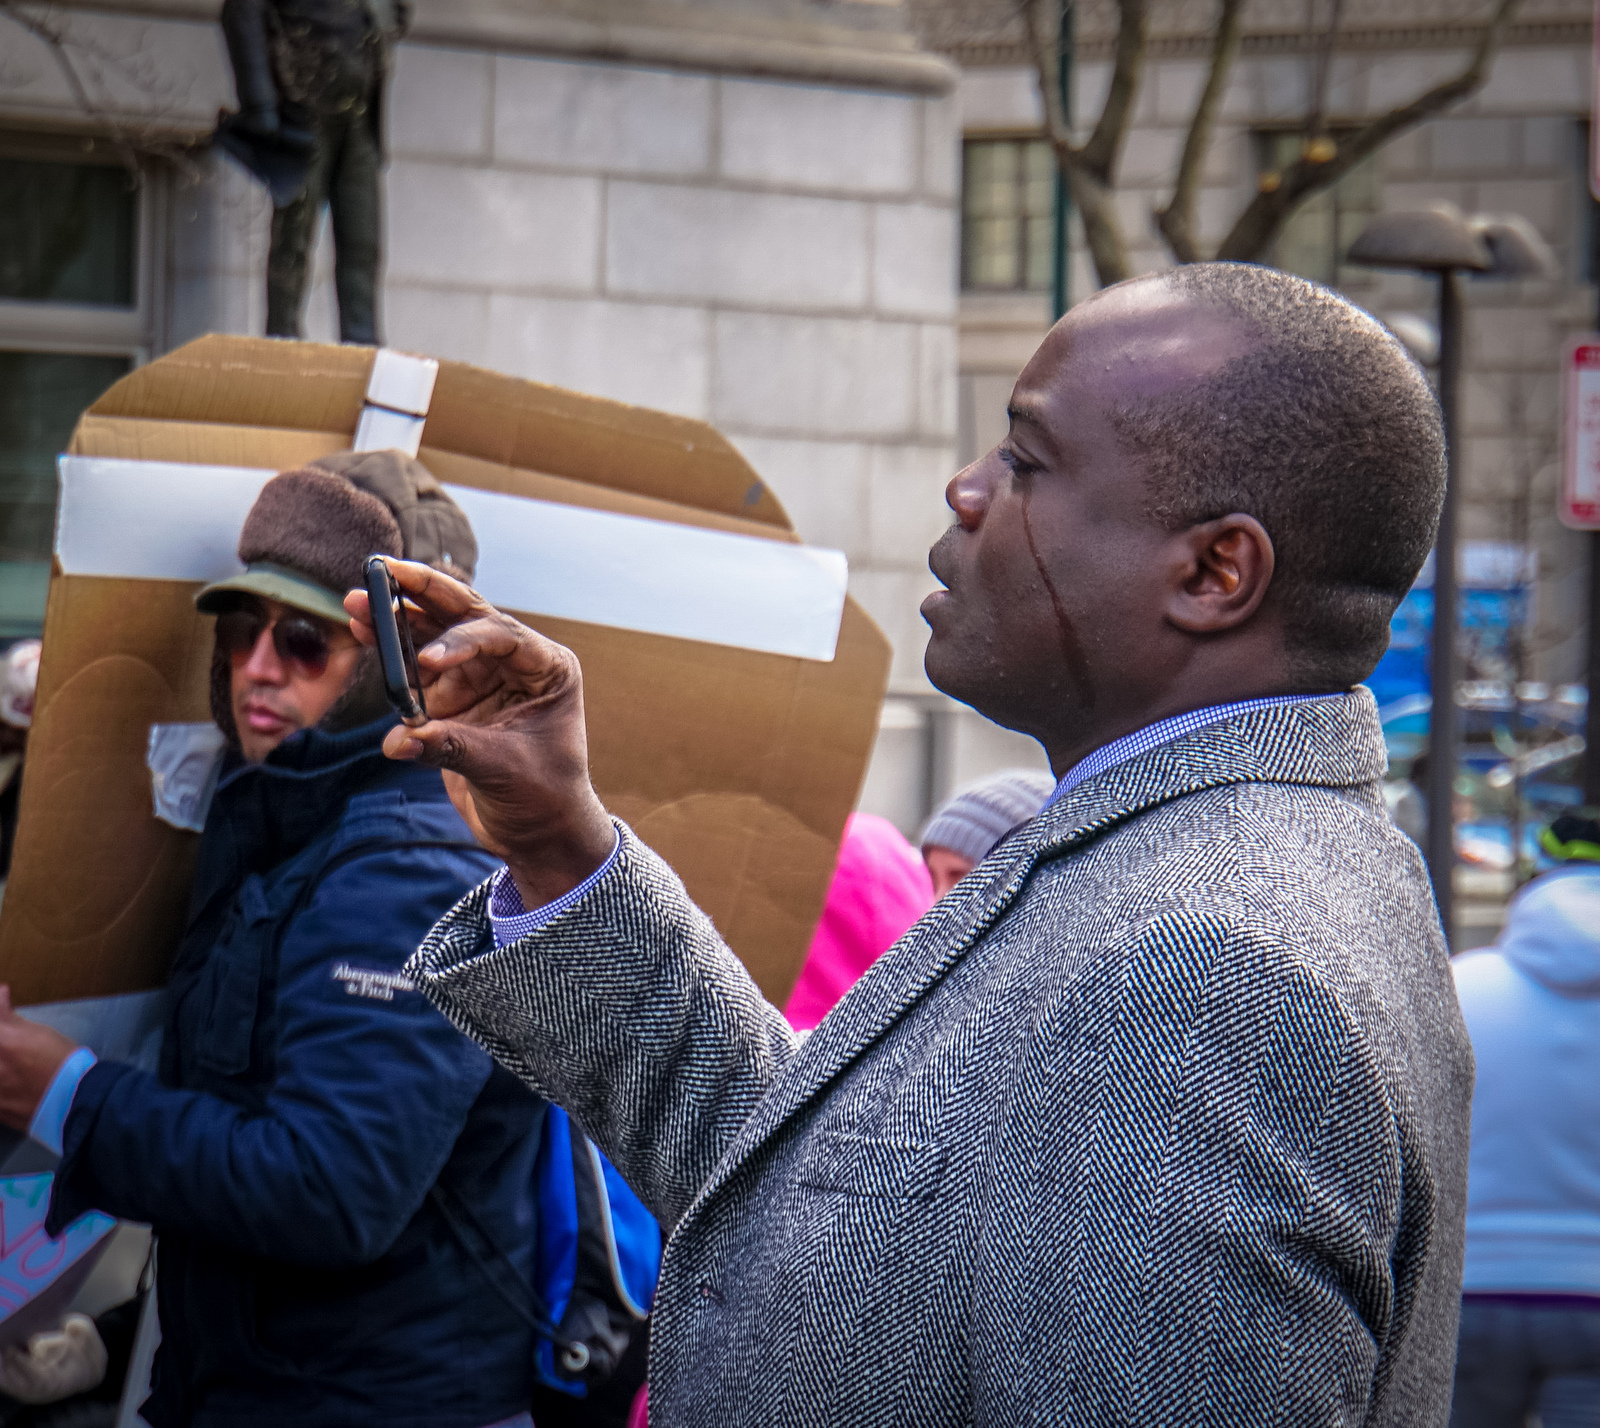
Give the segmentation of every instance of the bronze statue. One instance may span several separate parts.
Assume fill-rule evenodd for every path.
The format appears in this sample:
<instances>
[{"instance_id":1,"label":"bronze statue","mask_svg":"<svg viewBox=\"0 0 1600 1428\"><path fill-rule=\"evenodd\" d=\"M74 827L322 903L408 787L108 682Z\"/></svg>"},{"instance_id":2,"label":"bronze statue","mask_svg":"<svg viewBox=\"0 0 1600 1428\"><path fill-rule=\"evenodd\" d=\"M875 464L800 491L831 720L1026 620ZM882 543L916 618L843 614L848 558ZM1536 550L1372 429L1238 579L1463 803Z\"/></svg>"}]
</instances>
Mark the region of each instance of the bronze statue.
<instances>
[{"instance_id":1,"label":"bronze statue","mask_svg":"<svg viewBox=\"0 0 1600 1428\"><path fill-rule=\"evenodd\" d=\"M409 26L409 0L223 0L221 20L235 77L240 110L221 119L215 140L268 186L274 203L267 281L267 336L299 338L316 223L326 202L332 225L341 341L377 345L376 286L381 237L382 102L394 45Z\"/></svg>"}]
</instances>

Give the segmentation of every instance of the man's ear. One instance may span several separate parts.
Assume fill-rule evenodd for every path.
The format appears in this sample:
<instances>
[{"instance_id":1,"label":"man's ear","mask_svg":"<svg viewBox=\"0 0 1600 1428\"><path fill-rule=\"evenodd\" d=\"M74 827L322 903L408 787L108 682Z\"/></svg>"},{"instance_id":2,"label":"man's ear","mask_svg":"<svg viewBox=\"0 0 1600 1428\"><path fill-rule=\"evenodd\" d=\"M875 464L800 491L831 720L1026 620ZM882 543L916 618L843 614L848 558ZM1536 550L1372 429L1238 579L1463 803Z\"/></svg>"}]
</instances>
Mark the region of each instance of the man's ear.
<instances>
[{"instance_id":1,"label":"man's ear","mask_svg":"<svg viewBox=\"0 0 1600 1428\"><path fill-rule=\"evenodd\" d=\"M1271 538L1257 518L1237 512L1187 529L1173 536L1175 568L1165 616L1176 627L1192 634L1222 633L1245 624L1256 612L1266 595L1275 567L1275 554Z\"/></svg>"}]
</instances>

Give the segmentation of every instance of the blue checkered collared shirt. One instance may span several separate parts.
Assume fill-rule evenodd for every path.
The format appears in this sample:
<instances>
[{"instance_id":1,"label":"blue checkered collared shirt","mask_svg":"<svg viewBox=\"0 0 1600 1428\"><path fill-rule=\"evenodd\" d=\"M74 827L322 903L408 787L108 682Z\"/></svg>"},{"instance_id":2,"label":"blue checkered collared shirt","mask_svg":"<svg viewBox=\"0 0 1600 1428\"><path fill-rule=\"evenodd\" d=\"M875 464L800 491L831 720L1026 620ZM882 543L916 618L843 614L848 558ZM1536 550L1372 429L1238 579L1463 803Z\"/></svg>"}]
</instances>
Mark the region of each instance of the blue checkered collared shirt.
<instances>
[{"instance_id":1,"label":"blue checkered collared shirt","mask_svg":"<svg viewBox=\"0 0 1600 1428\"><path fill-rule=\"evenodd\" d=\"M547 924L581 899L610 871L617 861L621 843L619 834L611 852L601 866L575 887L553 901L530 910L525 908L519 892L507 869L503 868L493 876L488 912L496 946L503 947L523 938Z\"/></svg>"},{"instance_id":2,"label":"blue checkered collared shirt","mask_svg":"<svg viewBox=\"0 0 1600 1428\"><path fill-rule=\"evenodd\" d=\"M1045 807L1049 806L1083 783L1119 764L1209 725L1224 722L1247 712L1331 696L1314 695L1262 697L1188 711L1154 723L1094 750L1066 771Z\"/></svg>"}]
</instances>

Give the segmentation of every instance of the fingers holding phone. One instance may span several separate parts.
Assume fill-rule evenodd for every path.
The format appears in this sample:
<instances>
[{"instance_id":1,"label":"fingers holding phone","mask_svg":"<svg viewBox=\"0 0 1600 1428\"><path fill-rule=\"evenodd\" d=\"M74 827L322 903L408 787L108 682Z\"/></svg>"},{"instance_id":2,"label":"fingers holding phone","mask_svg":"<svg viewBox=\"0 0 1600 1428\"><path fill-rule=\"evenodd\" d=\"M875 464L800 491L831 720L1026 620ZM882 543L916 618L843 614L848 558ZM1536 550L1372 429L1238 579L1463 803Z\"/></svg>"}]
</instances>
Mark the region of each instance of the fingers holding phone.
<instances>
[{"instance_id":1,"label":"fingers holding phone","mask_svg":"<svg viewBox=\"0 0 1600 1428\"><path fill-rule=\"evenodd\" d=\"M458 774L471 798L470 824L485 846L505 858L528 906L547 901L581 881L610 854L615 832L589 781L580 667L574 654L493 607L467 585L425 565L379 557L391 586L378 585L369 569L367 589L350 592L345 601L357 639L384 652L384 613L396 618L394 679L386 661L385 680L406 724L390 732L384 748L390 757L412 759ZM405 663L401 628L427 640L414 658L415 689ZM402 697L414 701L422 722L412 724Z\"/></svg>"},{"instance_id":2,"label":"fingers holding phone","mask_svg":"<svg viewBox=\"0 0 1600 1428\"><path fill-rule=\"evenodd\" d=\"M349 592L345 601L357 639L384 650L379 624L384 618L384 588L372 568L384 566L395 601L392 611L405 613L410 635L425 642L414 656L422 700L433 716L486 725L531 700L558 700L582 684L577 662L571 652L492 606L467 585L428 566L376 555L368 559L368 588ZM395 669L396 685L403 678L400 664Z\"/></svg>"},{"instance_id":3,"label":"fingers holding phone","mask_svg":"<svg viewBox=\"0 0 1600 1428\"><path fill-rule=\"evenodd\" d=\"M368 614L379 654L388 698L407 727L421 727L428 719L409 619L406 614L399 588L382 555L372 555L365 562L364 575L368 597Z\"/></svg>"}]
</instances>

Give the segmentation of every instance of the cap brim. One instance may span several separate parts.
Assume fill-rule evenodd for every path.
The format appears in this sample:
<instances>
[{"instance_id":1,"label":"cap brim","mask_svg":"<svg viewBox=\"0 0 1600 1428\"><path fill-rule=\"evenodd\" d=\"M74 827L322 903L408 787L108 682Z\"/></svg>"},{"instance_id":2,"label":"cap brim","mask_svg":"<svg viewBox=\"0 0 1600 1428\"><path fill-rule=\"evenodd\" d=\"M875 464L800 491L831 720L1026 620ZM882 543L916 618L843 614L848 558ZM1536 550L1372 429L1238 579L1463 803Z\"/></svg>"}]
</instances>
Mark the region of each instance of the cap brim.
<instances>
[{"instance_id":1,"label":"cap brim","mask_svg":"<svg viewBox=\"0 0 1600 1428\"><path fill-rule=\"evenodd\" d=\"M337 623L348 625L351 620L343 605L343 597L315 581L282 567L256 563L240 574L206 585L195 597L196 609L205 614L219 614L228 603L223 597L229 594L248 594L272 600Z\"/></svg>"}]
</instances>

